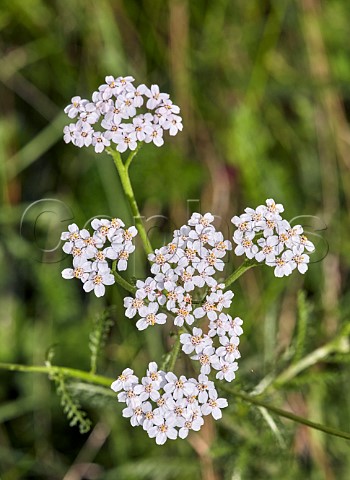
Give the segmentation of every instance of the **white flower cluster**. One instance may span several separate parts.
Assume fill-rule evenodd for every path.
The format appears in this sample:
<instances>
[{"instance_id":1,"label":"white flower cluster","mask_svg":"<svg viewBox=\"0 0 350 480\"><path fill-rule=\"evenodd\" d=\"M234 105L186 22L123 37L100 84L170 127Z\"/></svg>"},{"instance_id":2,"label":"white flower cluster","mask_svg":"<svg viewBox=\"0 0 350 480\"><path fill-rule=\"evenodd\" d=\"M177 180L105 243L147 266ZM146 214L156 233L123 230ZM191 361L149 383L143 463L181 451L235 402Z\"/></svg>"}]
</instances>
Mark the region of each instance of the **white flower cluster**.
<instances>
[{"instance_id":1,"label":"white flower cluster","mask_svg":"<svg viewBox=\"0 0 350 480\"><path fill-rule=\"evenodd\" d=\"M198 380L182 376L178 378L171 372L157 371L157 366L153 361L149 366L146 377L142 378L141 385L130 369L125 370L116 382L112 383L112 389L116 391L124 390L118 396L119 401L126 402L127 406L123 411L123 416L130 417L132 426L142 425L150 437L155 437L157 444L163 444L167 439L186 438L190 429L198 431L203 423L203 415L212 414L215 419L221 418L221 408L228 406L225 398L219 398L213 382L207 379L212 367L217 370L216 379L233 381L238 365L236 361L240 356L238 349L239 337L243 332L241 318L233 318L222 310L231 306L233 292L229 290L224 293L225 285L218 283L214 276L217 271L221 272L225 265L223 259L232 246L212 224L214 217L209 212L204 215L195 212L186 225L175 231L172 241L149 256L152 275L144 281L138 280L135 297L125 297L124 302L127 317L132 318L137 314L141 317L135 324L140 331L156 324L165 324L167 317L166 310L174 319L174 326L191 325L194 321L206 317L208 324L208 334L203 333L202 329L194 327L192 333L181 333L180 338L182 350L200 363L200 373ZM198 302L197 309L195 298L204 296L200 289L204 287L206 292L205 298ZM218 346L214 346L215 336L218 340ZM153 409L151 401L155 402L157 407Z\"/></svg>"},{"instance_id":2,"label":"white flower cluster","mask_svg":"<svg viewBox=\"0 0 350 480\"><path fill-rule=\"evenodd\" d=\"M142 426L151 438L155 438L157 445L162 445L169 439L186 438L190 430L199 431L204 422L203 416L212 415L215 420L222 418L221 409L228 406L227 399L219 398L213 382L204 374L200 374L197 380L193 378L188 379L184 376L177 377L174 373L161 371L155 362L150 362L146 375L140 382L138 378L130 368L125 369L115 382L110 386L118 395L118 401L126 403L126 407L123 411L123 416L129 418L132 426Z\"/></svg>"},{"instance_id":3,"label":"white flower cluster","mask_svg":"<svg viewBox=\"0 0 350 480\"><path fill-rule=\"evenodd\" d=\"M212 224L214 217L209 212L203 216L198 213L194 213L186 225L175 231L171 242L149 255L149 259L152 263L151 271L153 275L149 277L144 281L138 280L136 284L137 288L135 298L127 297L123 300L127 317L132 318L137 314L141 317L135 324L140 331L156 324L165 324L167 315L158 311L162 307L172 313L175 326L191 325L196 319L201 318L211 309L213 316L215 311L221 311L227 304L229 292L222 294L222 288L212 276L218 271L222 271L225 265L223 259L226 254L232 247L231 243L223 238L222 232L217 232ZM194 309L193 290L205 287L212 290L203 308Z\"/></svg>"},{"instance_id":4,"label":"white flower cluster","mask_svg":"<svg viewBox=\"0 0 350 480\"><path fill-rule=\"evenodd\" d=\"M137 149L137 142L153 143L158 147L164 145L163 132L167 130L172 137L183 129L182 119L179 115L180 108L172 103L167 93L161 93L158 85L153 85L149 88L143 84L136 87L133 84L134 78L130 76L114 78L112 75L105 77L106 83L102 85L93 93L91 101L76 96L71 99L72 103L65 108L65 113L72 119L78 117L77 122L64 127L64 139L66 143L72 142L75 146L80 147L93 145L96 153L100 153L113 142L116 146L117 151L124 152L128 149L133 150ZM143 112L137 113L141 107L145 107Z\"/></svg>"},{"instance_id":5,"label":"white flower cluster","mask_svg":"<svg viewBox=\"0 0 350 480\"><path fill-rule=\"evenodd\" d=\"M281 214L284 210L283 204L276 204L273 199L266 199L266 205L260 205L256 209L246 208L244 213L239 216L234 216L231 221L238 228L234 233L233 240L237 245L234 251L237 256L244 255L249 259L255 258L258 262L264 262L269 266L274 267L274 273L276 277L289 276L296 267L299 272L303 274L307 271L310 258L306 252L312 252L316 249L313 244L303 233L303 229L301 225L291 226L289 222L282 218Z\"/></svg>"},{"instance_id":6,"label":"white flower cluster","mask_svg":"<svg viewBox=\"0 0 350 480\"><path fill-rule=\"evenodd\" d=\"M132 242L137 233L137 229L133 226L124 230L125 225L118 217L111 220L107 219L95 219L91 222L91 226L94 231L92 236L87 229L81 229L75 224L70 224L67 231L62 233L61 238L65 242L62 248L64 252L73 256L73 268L67 268L62 271L62 277L66 279L78 278L82 281L84 290L87 292L93 291L98 298L105 294L105 285L109 285L114 284L115 280L108 263L108 260L117 261L116 267L118 271L126 270L129 255L136 249Z\"/></svg>"},{"instance_id":7,"label":"white flower cluster","mask_svg":"<svg viewBox=\"0 0 350 480\"><path fill-rule=\"evenodd\" d=\"M189 355L194 354L191 359L199 361L201 374L209 375L212 368L217 371L216 378L230 382L235 378L235 372L238 368L237 359L241 357L238 349L239 341L239 336L244 332L241 326L243 323L239 316L233 319L230 315L223 313L216 314L215 310L211 310L210 313L215 313L216 318L212 319L209 324L209 330L208 334L203 333L202 329L194 327L192 334L188 333L181 334L180 341L182 344L182 350ZM215 336L219 341L219 346L214 345ZM233 294L229 290L227 293Z\"/></svg>"}]
</instances>

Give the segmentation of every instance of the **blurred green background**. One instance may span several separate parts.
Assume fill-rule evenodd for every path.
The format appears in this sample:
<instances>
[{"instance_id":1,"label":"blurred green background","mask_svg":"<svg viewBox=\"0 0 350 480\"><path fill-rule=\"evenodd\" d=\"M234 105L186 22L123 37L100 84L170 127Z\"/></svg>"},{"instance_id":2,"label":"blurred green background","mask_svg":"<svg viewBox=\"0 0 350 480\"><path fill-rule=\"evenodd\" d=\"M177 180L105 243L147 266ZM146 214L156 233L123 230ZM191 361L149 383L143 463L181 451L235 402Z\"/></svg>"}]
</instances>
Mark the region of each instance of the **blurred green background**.
<instances>
[{"instance_id":1,"label":"blurred green background","mask_svg":"<svg viewBox=\"0 0 350 480\"><path fill-rule=\"evenodd\" d=\"M160 149L147 144L131 166L131 176L143 216L162 215L166 219L151 232L153 244L160 247L172 227L185 223L192 208L221 216L223 232L229 235L229 219L247 206L255 207L270 197L284 204L287 220L301 214L318 217L301 221L319 235L316 259L305 276L276 279L270 268L253 269L236 284L232 312L244 318L245 332L240 346L242 357L235 387L250 392L267 376L272 382L266 399L286 410L350 432L350 350L346 327L349 315L350 207L350 45L349 41L350 3L346 0L195 0L69 0L0 0L0 92L1 266L0 361L43 365L48 347L56 345L53 363L89 370L89 336L95 315L109 305L117 305L112 314L114 324L97 371L112 378L128 365L141 374L150 358L160 362L167 340L162 329L138 334L132 321L124 319L122 304L123 292L112 287L102 300L83 293L79 283L62 281L60 271L69 265L56 247L62 230L73 221L83 226L92 216L118 216L132 223L111 158L64 144L61 131L67 120L62 110L75 94L88 98L107 75L134 75L136 83L159 84L182 109L185 130L175 138L166 136L166 145ZM122 405L78 384L70 384L71 394L80 400L94 424L90 432L83 435L69 426L52 383L45 375L0 371L0 480L45 479L188 480L315 479L346 480L350 474L349 442L291 423L232 397L221 422L209 422L200 433L158 448L141 429L133 429L121 415ZM274 382L280 373L304 361L299 374L291 374L285 382ZM144 257L139 256L137 267L131 262L128 275L143 276ZM241 262L233 257L227 268L229 272Z\"/></svg>"}]
</instances>

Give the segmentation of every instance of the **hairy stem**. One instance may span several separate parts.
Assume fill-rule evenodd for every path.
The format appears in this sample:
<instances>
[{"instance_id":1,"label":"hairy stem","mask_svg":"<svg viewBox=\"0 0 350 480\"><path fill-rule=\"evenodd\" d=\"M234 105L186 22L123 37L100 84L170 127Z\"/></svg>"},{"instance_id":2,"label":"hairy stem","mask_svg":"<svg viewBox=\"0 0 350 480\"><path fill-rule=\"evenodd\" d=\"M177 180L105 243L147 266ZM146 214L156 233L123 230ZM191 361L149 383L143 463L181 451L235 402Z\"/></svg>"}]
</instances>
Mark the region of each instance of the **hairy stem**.
<instances>
[{"instance_id":1,"label":"hairy stem","mask_svg":"<svg viewBox=\"0 0 350 480\"><path fill-rule=\"evenodd\" d=\"M128 168L132 160L136 153L130 155L127 161L127 165L124 165L121 158L119 152L109 147L107 150L109 154L113 157L114 163L118 171L123 189L126 197L130 206L134 219L136 227L140 235L141 240L146 254L149 254L153 252L153 249L148 238L148 236L144 226L142 220L135 197L129 176L128 172Z\"/></svg>"}]
</instances>

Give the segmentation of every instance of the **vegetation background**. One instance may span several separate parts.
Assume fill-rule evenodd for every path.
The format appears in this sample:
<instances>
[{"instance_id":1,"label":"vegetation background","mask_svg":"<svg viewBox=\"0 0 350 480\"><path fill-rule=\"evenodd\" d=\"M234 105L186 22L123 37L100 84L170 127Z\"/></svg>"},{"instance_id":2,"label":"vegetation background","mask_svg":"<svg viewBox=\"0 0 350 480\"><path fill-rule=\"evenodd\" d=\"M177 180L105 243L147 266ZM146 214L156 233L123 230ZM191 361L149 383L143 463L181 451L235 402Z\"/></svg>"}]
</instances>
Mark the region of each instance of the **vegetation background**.
<instances>
[{"instance_id":1,"label":"vegetation background","mask_svg":"<svg viewBox=\"0 0 350 480\"><path fill-rule=\"evenodd\" d=\"M154 245L162 245L169 225L181 226L188 218L188 199L200 200L194 206L221 216L224 230L232 216L271 197L285 205L286 216L313 215L318 219L303 219L303 223L319 231L317 260L305 275L276 280L269 268L252 269L235 284L234 312L245 320L240 367L234 388L239 391L260 393L263 401L299 415L350 433L349 315L350 97L350 3L345 0L197 0L117 0L0 0L0 90L1 100L0 139L1 225L0 362L44 365L47 349L55 344L54 364L89 370L89 337L96 314L111 305L117 305L109 314L114 321L97 372L114 378L125 366L133 366L140 374L150 358L160 362L166 341L160 330L140 334L123 314L122 293L113 287L102 300L83 293L78 282L62 281L60 271L68 265L57 248L60 233L71 219L82 226L92 216L113 215L132 221L110 157L62 143L62 127L68 122L62 111L74 94L89 97L107 75L133 75L138 83L157 83L181 106L185 130L175 138L168 138L164 147L146 146L132 164L131 174L139 204L145 217L161 214L168 220L151 234ZM92 420L92 431L81 436L77 427L70 427L48 375L0 371L0 480L45 479L191 480L310 479L346 480L350 474L349 442L290 421L232 395L222 422L208 422L200 433L158 448L141 429L133 429L121 415L122 405L79 382L67 384L68 393L80 401ZM130 266L129 275L143 275L142 270Z\"/></svg>"}]
</instances>

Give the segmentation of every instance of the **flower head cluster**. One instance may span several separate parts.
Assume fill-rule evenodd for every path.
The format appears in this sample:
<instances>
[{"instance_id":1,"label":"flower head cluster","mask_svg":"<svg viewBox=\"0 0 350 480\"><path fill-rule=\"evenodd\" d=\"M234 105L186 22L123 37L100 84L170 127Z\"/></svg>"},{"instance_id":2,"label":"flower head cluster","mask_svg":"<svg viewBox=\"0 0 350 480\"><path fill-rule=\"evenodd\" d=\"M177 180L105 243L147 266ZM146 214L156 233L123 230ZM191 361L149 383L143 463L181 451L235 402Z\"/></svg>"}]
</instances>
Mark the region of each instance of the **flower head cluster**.
<instances>
[{"instance_id":1,"label":"flower head cluster","mask_svg":"<svg viewBox=\"0 0 350 480\"><path fill-rule=\"evenodd\" d=\"M234 380L238 365L236 360L240 358L240 353L238 349L239 341L239 337L243 332L241 325L243 324L242 320L238 317L233 318L229 315L225 313L219 313L215 319L210 320L208 334L205 334L201 328L194 327L192 333L184 333L180 335L180 341L182 345L182 349L186 354L191 355L191 359L199 361L201 374L209 375L212 369L217 370L216 377L219 380L225 380L229 382Z\"/></svg>"},{"instance_id":2,"label":"flower head cluster","mask_svg":"<svg viewBox=\"0 0 350 480\"><path fill-rule=\"evenodd\" d=\"M123 390L118 395L118 400L127 404L122 415L129 417L133 426L141 425L151 438L155 437L157 444L163 444L168 439L185 438L190 430L199 430L204 423L203 416L210 414L217 420L222 416L220 409L227 406L227 400L219 397L214 383L207 378L212 368L217 371L216 378L220 380L232 381L238 368L237 360L240 356L238 349L239 337L243 332L241 319L232 317L224 312L232 303L233 292L229 290L224 293L225 284L219 284L213 276L224 269L223 259L232 246L212 224L214 217L209 213L202 215L194 213L186 225L175 231L172 241L149 256L152 275L144 281L138 281L135 297L128 297L123 300L127 317L132 318L137 314L141 317L135 324L140 331L156 324L165 324L167 317L166 310L174 319L174 325L182 327L203 319L207 321L207 334L200 328L194 327L191 333L180 333L180 340L183 351L200 364L200 374L198 379L188 379L183 375L178 378L174 373L158 371L155 363L150 364L146 377L142 378L141 385L130 369L125 370L116 382L112 383L112 389L116 391ZM201 301L197 302L195 298L203 297L202 287L206 293Z\"/></svg>"},{"instance_id":3,"label":"flower head cluster","mask_svg":"<svg viewBox=\"0 0 350 480\"><path fill-rule=\"evenodd\" d=\"M173 104L167 93L161 93L158 85L153 85L149 88L145 85L133 86L134 78L130 76L114 78L112 75L105 78L106 83L99 86L98 91L94 92L90 101L77 96L73 97L70 104L64 110L70 119L78 118L76 122L64 127L64 139L66 143L72 142L75 146L80 147L93 145L96 153L100 153L112 143L116 145L116 149L121 153L127 150L136 150L138 142L153 143L158 147L164 145L163 132L167 131L173 136L183 129L182 120L179 107Z\"/></svg>"},{"instance_id":4,"label":"flower head cluster","mask_svg":"<svg viewBox=\"0 0 350 480\"><path fill-rule=\"evenodd\" d=\"M141 317L136 324L137 328L141 330L156 324L165 324L167 315L159 312L161 307L170 312L174 318L174 324L180 327L185 324L190 325L198 318L202 317L211 310L209 318L215 318L226 304L228 292L224 295L214 276L217 271L222 271L225 265L223 260L228 250L232 248L231 243L223 238L223 234L217 231L212 224L214 217L209 213L202 215L194 213L186 225L175 231L171 242L149 255L149 259L152 263L151 269L152 275L144 281L138 280L136 284L137 288L135 298L127 297L123 300L127 317L132 318L137 314ZM202 286L212 291L203 307L195 309L193 293L195 289L199 290Z\"/></svg>"},{"instance_id":5,"label":"flower head cluster","mask_svg":"<svg viewBox=\"0 0 350 480\"><path fill-rule=\"evenodd\" d=\"M282 218L281 214L284 210L283 204L276 204L273 199L266 199L266 205L260 205L256 209L246 208L244 213L239 216L234 216L231 221L237 228L234 233L233 240L237 245L234 251L237 256L244 255L250 259L254 258L259 262L264 262L269 266L274 267L274 273L276 277L283 277L291 274L294 269L298 269L301 274L307 271L310 258L306 252L312 253L315 249L313 243L305 236L301 225L296 225L292 227L288 221Z\"/></svg>"},{"instance_id":6,"label":"flower head cluster","mask_svg":"<svg viewBox=\"0 0 350 480\"><path fill-rule=\"evenodd\" d=\"M227 400L219 397L214 384L206 375L200 374L197 380L193 378L188 379L182 375L178 377L172 372L159 371L156 362L150 362L146 375L140 381L131 369L126 368L114 383L110 386L118 395L118 401L127 404L123 411L123 416L129 418L132 426L141 426L148 434L150 438L154 438L158 445L164 444L168 439L186 438L190 430L199 431L204 423L203 416L212 415L215 420L222 418L221 409L228 406Z\"/></svg>"},{"instance_id":7,"label":"flower head cluster","mask_svg":"<svg viewBox=\"0 0 350 480\"><path fill-rule=\"evenodd\" d=\"M65 253L72 255L73 259L73 268L67 268L62 271L62 277L66 279L78 278L82 281L84 290L87 292L93 291L97 297L105 295L105 285L109 285L114 284L115 280L109 265L110 260L116 261L116 269L120 271L126 270L129 255L136 249L132 242L137 233L137 229L133 226L127 229L123 229L125 225L118 217L111 220L107 219L95 219L90 223L94 233L91 235L87 229L81 229L75 224L70 224L67 231L62 233L61 238L65 242L62 248Z\"/></svg>"}]
</instances>

